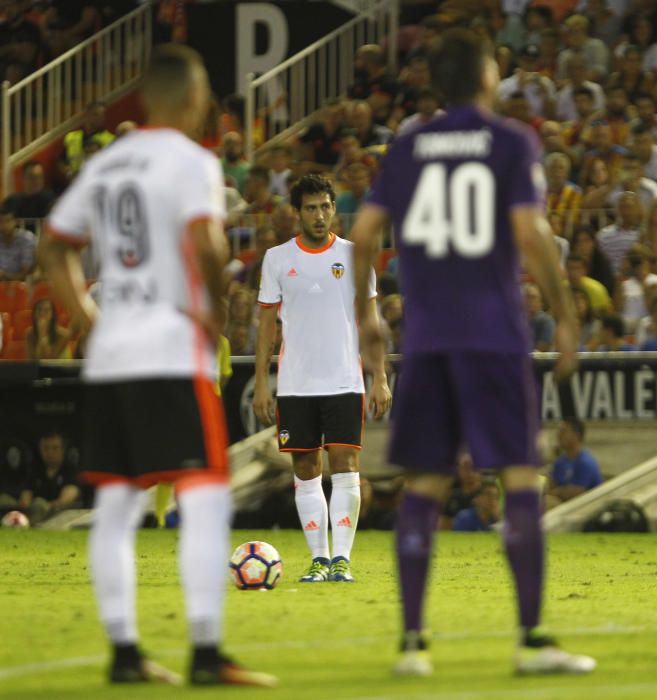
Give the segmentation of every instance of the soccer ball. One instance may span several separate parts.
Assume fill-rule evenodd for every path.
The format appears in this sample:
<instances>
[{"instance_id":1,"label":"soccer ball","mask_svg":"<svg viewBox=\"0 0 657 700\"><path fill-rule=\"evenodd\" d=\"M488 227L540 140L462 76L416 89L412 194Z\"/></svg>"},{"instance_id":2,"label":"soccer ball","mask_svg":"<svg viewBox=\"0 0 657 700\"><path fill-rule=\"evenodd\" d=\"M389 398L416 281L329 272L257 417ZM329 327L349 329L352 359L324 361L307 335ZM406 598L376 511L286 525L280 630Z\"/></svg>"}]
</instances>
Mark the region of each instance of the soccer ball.
<instances>
[{"instance_id":1,"label":"soccer ball","mask_svg":"<svg viewBox=\"0 0 657 700\"><path fill-rule=\"evenodd\" d=\"M241 590L260 590L264 589L271 590L276 586L282 575L282 562L276 549L269 543L258 541L251 541L243 544L236 548L230 560L229 569L235 585Z\"/></svg>"},{"instance_id":2,"label":"soccer ball","mask_svg":"<svg viewBox=\"0 0 657 700\"><path fill-rule=\"evenodd\" d=\"M25 514L20 511L14 510L5 514L1 520L2 526L16 528L29 528L29 520Z\"/></svg>"}]
</instances>

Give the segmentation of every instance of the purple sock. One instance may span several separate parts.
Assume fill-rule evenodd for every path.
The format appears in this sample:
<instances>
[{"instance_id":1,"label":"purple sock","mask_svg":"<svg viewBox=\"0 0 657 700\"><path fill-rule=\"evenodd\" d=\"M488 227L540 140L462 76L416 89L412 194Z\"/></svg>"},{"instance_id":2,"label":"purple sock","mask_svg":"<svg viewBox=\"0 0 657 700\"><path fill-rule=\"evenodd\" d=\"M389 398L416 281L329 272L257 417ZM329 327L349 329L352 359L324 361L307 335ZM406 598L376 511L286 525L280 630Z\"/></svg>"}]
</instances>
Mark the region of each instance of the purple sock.
<instances>
[{"instance_id":1,"label":"purple sock","mask_svg":"<svg viewBox=\"0 0 657 700\"><path fill-rule=\"evenodd\" d=\"M405 631L420 631L422 627L422 612L434 533L440 508L439 503L429 498L407 491L403 497L399 509L396 527L396 547L403 611Z\"/></svg>"},{"instance_id":2,"label":"purple sock","mask_svg":"<svg viewBox=\"0 0 657 700\"><path fill-rule=\"evenodd\" d=\"M504 528L504 539L507 556L516 587L520 625L525 633L539 623L541 608L544 571L544 543L540 520L541 511L539 493L532 491L506 492L506 512Z\"/></svg>"}]
</instances>

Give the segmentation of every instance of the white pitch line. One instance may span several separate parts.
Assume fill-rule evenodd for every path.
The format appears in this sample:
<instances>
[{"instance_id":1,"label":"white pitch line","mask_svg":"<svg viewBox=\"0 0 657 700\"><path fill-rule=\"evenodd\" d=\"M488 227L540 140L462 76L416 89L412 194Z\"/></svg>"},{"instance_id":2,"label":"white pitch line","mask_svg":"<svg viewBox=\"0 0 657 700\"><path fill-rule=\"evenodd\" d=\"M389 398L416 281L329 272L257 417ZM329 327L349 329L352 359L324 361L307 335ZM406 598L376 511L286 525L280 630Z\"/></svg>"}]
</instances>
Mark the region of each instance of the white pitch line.
<instances>
[{"instance_id":1,"label":"white pitch line","mask_svg":"<svg viewBox=\"0 0 657 700\"><path fill-rule=\"evenodd\" d=\"M435 691L418 693L406 692L392 695L362 696L344 698L344 700L490 700L512 698L533 699L537 700L567 697L566 693L577 693L581 694L583 689L592 697L611 696L617 698L626 698L632 695L650 693L653 698L657 693L657 683L635 683L637 684L582 686L575 685L569 686L559 685L537 688L522 687L511 689L445 692Z\"/></svg>"},{"instance_id":2,"label":"white pitch line","mask_svg":"<svg viewBox=\"0 0 657 700\"><path fill-rule=\"evenodd\" d=\"M274 649L301 649L351 646L377 643L381 641L381 635L360 637L342 638L334 640L317 639L313 640L283 640L272 642L237 644L228 644L234 651L268 651ZM61 670L102 664L107 659L106 655L95 655L66 658L5 668L0 668L0 681L7 679L35 674L42 674ZM574 629L554 629L555 633L561 636L621 635L657 631L641 626L622 626L611 623L595 627L582 627ZM431 638L437 642L444 641L482 640L489 639L511 639L515 637L515 632L504 631L475 634L453 631L455 632L434 633ZM164 649L152 651L154 656L176 657L186 654L188 649ZM352 700L390 700L391 695L380 698L361 698ZM463 700L469 700L469 696L464 696ZM442 696L446 699L452 696Z\"/></svg>"}]
</instances>

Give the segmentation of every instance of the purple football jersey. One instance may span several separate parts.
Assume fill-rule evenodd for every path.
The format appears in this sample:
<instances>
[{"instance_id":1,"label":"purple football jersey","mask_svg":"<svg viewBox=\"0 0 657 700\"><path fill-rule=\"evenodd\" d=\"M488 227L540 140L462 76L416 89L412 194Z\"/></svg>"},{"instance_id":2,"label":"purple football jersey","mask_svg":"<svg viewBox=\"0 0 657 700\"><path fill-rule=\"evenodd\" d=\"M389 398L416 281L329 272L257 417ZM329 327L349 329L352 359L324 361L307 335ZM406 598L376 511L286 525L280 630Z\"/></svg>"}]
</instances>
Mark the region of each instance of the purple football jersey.
<instances>
[{"instance_id":1,"label":"purple football jersey","mask_svg":"<svg viewBox=\"0 0 657 700\"><path fill-rule=\"evenodd\" d=\"M545 195L538 140L529 128L471 106L457 106L413 133L398 138L389 149L368 199L369 203L385 208L392 219L399 256L400 283L405 297L403 353L410 354L466 349L506 352L529 351L527 323L520 287L520 268L510 217L512 208L521 205L543 205Z\"/></svg>"}]
</instances>

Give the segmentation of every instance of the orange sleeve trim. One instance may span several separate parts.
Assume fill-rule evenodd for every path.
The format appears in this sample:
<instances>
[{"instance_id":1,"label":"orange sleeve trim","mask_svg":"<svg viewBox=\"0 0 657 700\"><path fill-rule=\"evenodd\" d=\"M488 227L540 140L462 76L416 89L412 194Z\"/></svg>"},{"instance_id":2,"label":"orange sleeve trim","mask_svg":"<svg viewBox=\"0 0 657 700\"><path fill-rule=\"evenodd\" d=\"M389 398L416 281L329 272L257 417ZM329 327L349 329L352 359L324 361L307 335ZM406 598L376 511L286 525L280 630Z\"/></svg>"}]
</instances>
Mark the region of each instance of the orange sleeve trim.
<instances>
[{"instance_id":1,"label":"orange sleeve trim","mask_svg":"<svg viewBox=\"0 0 657 700\"><path fill-rule=\"evenodd\" d=\"M196 471L180 477L175 484L176 493L181 493L191 489L209 485L222 484L228 484L228 479L223 475L207 471Z\"/></svg>"},{"instance_id":2,"label":"orange sleeve trim","mask_svg":"<svg viewBox=\"0 0 657 700\"><path fill-rule=\"evenodd\" d=\"M318 254L324 252L330 248L333 244L335 242L336 236L333 232L329 232L329 237L327 243L323 246L319 248L311 248L302 243L302 239L301 234L296 236L295 240L299 248L305 252L312 254Z\"/></svg>"},{"instance_id":3,"label":"orange sleeve trim","mask_svg":"<svg viewBox=\"0 0 657 700\"><path fill-rule=\"evenodd\" d=\"M277 307L281 305L281 301L274 303L267 303L258 301L257 303L259 307L266 308L270 308Z\"/></svg>"},{"instance_id":4,"label":"orange sleeve trim","mask_svg":"<svg viewBox=\"0 0 657 700\"><path fill-rule=\"evenodd\" d=\"M86 235L82 237L72 232L67 232L54 228L51 224L47 224L45 230L47 235L50 237L68 244L76 248L83 248L89 241L89 237Z\"/></svg>"}]
</instances>

